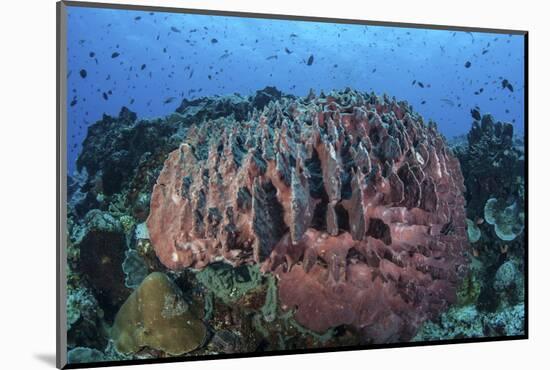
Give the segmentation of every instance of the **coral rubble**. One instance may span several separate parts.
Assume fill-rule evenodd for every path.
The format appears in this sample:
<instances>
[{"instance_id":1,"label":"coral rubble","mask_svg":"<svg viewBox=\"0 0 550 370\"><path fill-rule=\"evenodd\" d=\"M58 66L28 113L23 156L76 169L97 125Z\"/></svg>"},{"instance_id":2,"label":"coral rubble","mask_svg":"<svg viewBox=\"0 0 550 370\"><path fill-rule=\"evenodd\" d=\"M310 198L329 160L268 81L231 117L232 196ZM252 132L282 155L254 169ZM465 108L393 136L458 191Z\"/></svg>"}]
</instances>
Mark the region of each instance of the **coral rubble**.
<instances>
[{"instance_id":1,"label":"coral rubble","mask_svg":"<svg viewBox=\"0 0 550 370\"><path fill-rule=\"evenodd\" d=\"M224 261L235 266L262 262L264 271L271 271L280 279L279 296L284 307L297 310L296 318L299 323L315 331L346 324L360 331L365 343L410 340L420 323L438 313L455 299L455 290L467 270L467 241L462 176L459 164L432 123L425 125L407 104L348 89L317 97L312 94L302 100L287 96L265 105L262 111L255 110L246 120L237 121L233 116L204 121L199 125L190 127L182 144L169 155L153 189L147 227L157 255L164 265L175 270L191 267L201 269L213 262Z\"/></svg>"}]
</instances>

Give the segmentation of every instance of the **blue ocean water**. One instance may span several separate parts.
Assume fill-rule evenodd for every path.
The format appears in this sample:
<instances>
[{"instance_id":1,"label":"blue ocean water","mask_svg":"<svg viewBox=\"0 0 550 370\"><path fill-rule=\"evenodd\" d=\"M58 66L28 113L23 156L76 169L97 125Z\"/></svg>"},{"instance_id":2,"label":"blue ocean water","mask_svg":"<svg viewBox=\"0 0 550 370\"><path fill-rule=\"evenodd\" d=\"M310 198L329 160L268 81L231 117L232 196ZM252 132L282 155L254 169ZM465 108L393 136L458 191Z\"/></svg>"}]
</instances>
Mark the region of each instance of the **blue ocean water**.
<instances>
[{"instance_id":1,"label":"blue ocean water","mask_svg":"<svg viewBox=\"0 0 550 370\"><path fill-rule=\"evenodd\" d=\"M437 122L440 131L448 137L465 134L471 125L470 109L478 106L482 113L491 113L499 120L513 123L516 133L522 134L524 125L524 36L469 32L277 20L74 7L68 8L68 144L68 172L72 173L89 125L102 118L103 114L117 115L122 106L127 106L142 119L162 116L173 112L184 98L191 99L203 96L234 94L248 95L267 86L273 86L286 93L303 96L312 89L317 92L348 87L407 100L425 119Z\"/></svg>"}]
</instances>

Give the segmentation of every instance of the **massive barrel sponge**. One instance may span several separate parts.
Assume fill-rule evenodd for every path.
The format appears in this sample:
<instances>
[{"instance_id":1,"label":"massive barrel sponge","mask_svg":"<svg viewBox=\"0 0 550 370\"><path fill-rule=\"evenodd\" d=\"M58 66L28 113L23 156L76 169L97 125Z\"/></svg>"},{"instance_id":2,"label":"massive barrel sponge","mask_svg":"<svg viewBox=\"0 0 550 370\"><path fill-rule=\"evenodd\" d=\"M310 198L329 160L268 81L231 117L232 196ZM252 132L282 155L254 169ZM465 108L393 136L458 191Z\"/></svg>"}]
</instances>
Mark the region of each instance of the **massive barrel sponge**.
<instances>
[{"instance_id":1,"label":"massive barrel sponge","mask_svg":"<svg viewBox=\"0 0 550 370\"><path fill-rule=\"evenodd\" d=\"M161 262L170 269L201 268L214 261L224 261L231 264L262 263L263 270L273 272L280 280L279 296L284 307L296 309L297 322L317 332L345 323L360 330L366 341L383 342L410 339L420 324L437 313L455 298L455 288L465 273L467 241L464 210L463 179L458 162L433 124L425 124L407 103L347 89L316 97L312 94L300 99L286 96L249 115L248 119L237 122L231 117L205 121L193 127L180 147L169 155L154 187L147 223L152 243Z\"/></svg>"}]
</instances>

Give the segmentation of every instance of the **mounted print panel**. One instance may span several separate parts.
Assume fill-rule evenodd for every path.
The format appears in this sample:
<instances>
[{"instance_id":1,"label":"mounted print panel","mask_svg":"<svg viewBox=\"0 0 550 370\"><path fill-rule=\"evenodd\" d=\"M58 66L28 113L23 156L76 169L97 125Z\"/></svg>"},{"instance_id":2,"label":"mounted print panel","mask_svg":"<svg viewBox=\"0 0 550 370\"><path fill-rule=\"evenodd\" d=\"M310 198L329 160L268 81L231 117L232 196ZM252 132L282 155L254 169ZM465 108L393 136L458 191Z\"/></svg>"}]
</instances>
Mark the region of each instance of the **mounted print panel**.
<instances>
[{"instance_id":1,"label":"mounted print panel","mask_svg":"<svg viewBox=\"0 0 550 370\"><path fill-rule=\"evenodd\" d=\"M194 10L63 2L58 4L59 183L58 366L66 368L450 343L527 338L526 99L527 32Z\"/></svg>"}]
</instances>

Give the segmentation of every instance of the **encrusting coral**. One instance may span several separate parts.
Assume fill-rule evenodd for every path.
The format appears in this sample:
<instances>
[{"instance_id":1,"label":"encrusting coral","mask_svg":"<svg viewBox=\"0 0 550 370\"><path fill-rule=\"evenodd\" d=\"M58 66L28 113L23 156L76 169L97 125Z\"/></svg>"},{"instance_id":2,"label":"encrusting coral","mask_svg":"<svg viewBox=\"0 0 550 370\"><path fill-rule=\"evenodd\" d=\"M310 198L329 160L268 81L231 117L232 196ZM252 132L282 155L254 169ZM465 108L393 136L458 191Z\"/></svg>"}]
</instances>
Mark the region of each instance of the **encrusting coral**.
<instances>
[{"instance_id":1,"label":"encrusting coral","mask_svg":"<svg viewBox=\"0 0 550 370\"><path fill-rule=\"evenodd\" d=\"M187 302L183 299L179 290L165 274L158 272L153 272L145 278L141 284L130 296L123 305L117 315L111 333L114 340L116 350L122 354L134 353L144 348L154 349L172 355L180 355L194 350L203 344L206 336L206 326L192 312Z\"/></svg>"},{"instance_id":2,"label":"encrusting coral","mask_svg":"<svg viewBox=\"0 0 550 370\"><path fill-rule=\"evenodd\" d=\"M307 328L320 332L332 327L346 324L356 328L366 342L390 342L409 340L423 321L434 316L456 299L456 289L467 270L467 241L463 194L464 188L460 165L433 124L426 124L406 103L348 90L315 97L312 93L305 98L282 97L238 122L232 117L209 120L189 129L186 140L169 155L154 187L147 225L152 243L161 262L170 269L203 268L213 262L224 261L235 266L261 262L263 270L272 272L279 278L279 296L283 308L296 310L296 320Z\"/></svg>"}]
</instances>

